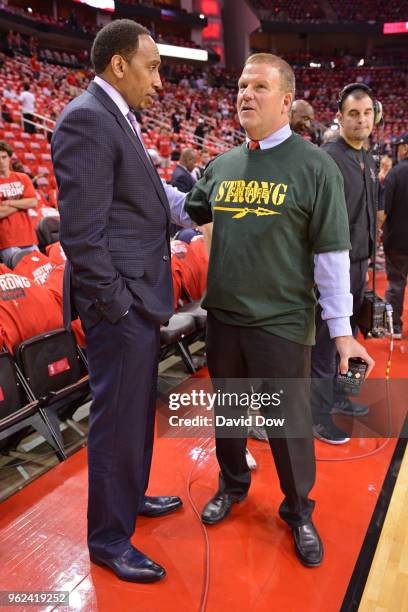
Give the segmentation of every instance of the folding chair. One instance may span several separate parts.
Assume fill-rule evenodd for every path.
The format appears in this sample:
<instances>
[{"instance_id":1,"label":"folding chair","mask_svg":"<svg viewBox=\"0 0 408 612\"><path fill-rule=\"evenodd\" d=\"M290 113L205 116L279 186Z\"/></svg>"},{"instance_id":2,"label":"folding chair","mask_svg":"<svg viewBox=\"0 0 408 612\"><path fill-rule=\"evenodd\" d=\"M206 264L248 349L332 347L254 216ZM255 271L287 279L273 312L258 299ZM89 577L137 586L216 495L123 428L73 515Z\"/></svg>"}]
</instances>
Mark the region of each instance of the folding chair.
<instances>
[{"instance_id":1,"label":"folding chair","mask_svg":"<svg viewBox=\"0 0 408 612\"><path fill-rule=\"evenodd\" d=\"M205 340L206 327L207 323L207 311L201 307L200 301L193 301L183 286L182 287L182 298L186 302L177 309L177 314L192 316L196 327L195 331L189 335L187 340L189 344L200 340L201 341ZM206 357L202 358L194 358L195 362L194 365L195 369L202 367L206 364Z\"/></svg>"},{"instance_id":2,"label":"folding chair","mask_svg":"<svg viewBox=\"0 0 408 612\"><path fill-rule=\"evenodd\" d=\"M188 314L181 314L175 313L170 319L167 326L161 326L160 331L160 341L161 345L160 352L160 359L163 359L171 354L178 353L181 357L189 372L194 374L196 370L186 339L196 332L196 325L193 317Z\"/></svg>"},{"instance_id":3,"label":"folding chair","mask_svg":"<svg viewBox=\"0 0 408 612\"><path fill-rule=\"evenodd\" d=\"M40 248L44 248L50 244L60 241L59 240L60 221L58 217L50 216L49 217L45 217L39 221L36 230Z\"/></svg>"},{"instance_id":4,"label":"folding chair","mask_svg":"<svg viewBox=\"0 0 408 612\"><path fill-rule=\"evenodd\" d=\"M11 354L3 351L0 355L0 447L3 452L10 452L16 448L21 440L34 428L54 449L60 461L66 459L61 437L54 425L32 394Z\"/></svg>"},{"instance_id":5,"label":"folding chair","mask_svg":"<svg viewBox=\"0 0 408 612\"><path fill-rule=\"evenodd\" d=\"M41 334L24 341L14 348L14 352L17 363L20 367L32 395L48 416L55 419L59 425L61 420L66 422L82 436L82 432L72 424L71 417L78 408L89 399L89 378L86 359L83 352L76 344L74 335L63 328Z\"/></svg>"},{"instance_id":6,"label":"folding chair","mask_svg":"<svg viewBox=\"0 0 408 612\"><path fill-rule=\"evenodd\" d=\"M202 330L206 328L207 316L207 311L201 307L200 301L189 301L178 308L177 313L191 315L194 319L197 329Z\"/></svg>"},{"instance_id":7,"label":"folding chair","mask_svg":"<svg viewBox=\"0 0 408 612\"><path fill-rule=\"evenodd\" d=\"M21 250L14 253L11 259L11 264L9 268L14 269L18 264L28 253L29 252Z\"/></svg>"}]
</instances>

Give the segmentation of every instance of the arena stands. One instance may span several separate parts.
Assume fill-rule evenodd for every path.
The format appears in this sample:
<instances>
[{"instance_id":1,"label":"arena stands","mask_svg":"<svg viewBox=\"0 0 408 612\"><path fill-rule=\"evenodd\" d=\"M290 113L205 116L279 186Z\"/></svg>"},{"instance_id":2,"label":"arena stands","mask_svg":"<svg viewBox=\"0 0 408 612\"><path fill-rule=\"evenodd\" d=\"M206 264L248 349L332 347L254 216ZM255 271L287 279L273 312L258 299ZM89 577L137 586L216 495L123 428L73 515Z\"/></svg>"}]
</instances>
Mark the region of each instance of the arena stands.
<instances>
[{"instance_id":1,"label":"arena stands","mask_svg":"<svg viewBox=\"0 0 408 612\"><path fill-rule=\"evenodd\" d=\"M53 26L65 31L78 34L95 35L102 26L98 26L94 23L91 23L81 20L73 10L67 19L61 18L56 20L53 16L18 7L6 5L0 7L11 14L24 16L25 18L37 23ZM161 34L157 36L157 42L181 46L196 48L202 48L198 44L186 37L174 34ZM27 53L29 51L33 51L32 45L28 42L26 38L18 33L10 32L7 38L9 49Z\"/></svg>"},{"instance_id":2,"label":"arena stands","mask_svg":"<svg viewBox=\"0 0 408 612\"><path fill-rule=\"evenodd\" d=\"M321 0L317 0L309 4L298 0L281 0L272 2L269 0L251 0L252 5L261 19L283 22L287 21L304 22L367 22L406 21L408 17L408 4L406 0L392 0L385 4L379 0L328 0L327 3Z\"/></svg>"},{"instance_id":3,"label":"arena stands","mask_svg":"<svg viewBox=\"0 0 408 612\"><path fill-rule=\"evenodd\" d=\"M143 3L146 6L152 6L162 8L169 8L176 9L180 10L181 6L180 5L180 0L167 0L167 2L160 0L144 0ZM122 0L124 4L135 5L140 4L140 0Z\"/></svg>"},{"instance_id":4,"label":"arena stands","mask_svg":"<svg viewBox=\"0 0 408 612\"><path fill-rule=\"evenodd\" d=\"M2 10L6 11L12 14L23 16L31 21L40 23L60 28L61 29L67 29L79 32L93 34L97 32L99 28L96 28L94 24L83 22L76 17L75 13L72 13L68 19L56 19L51 15L37 12L29 9L28 7L24 8L7 5L1 6Z\"/></svg>"},{"instance_id":5,"label":"arena stands","mask_svg":"<svg viewBox=\"0 0 408 612\"><path fill-rule=\"evenodd\" d=\"M178 134L172 134L172 149L176 152L187 146L209 149L212 156L239 142L241 138L235 108L235 91L232 87L237 76L232 72L224 71L225 76L221 85L223 71L219 68L202 70L186 64L164 66L164 87L154 114L148 113L142 118L145 143L148 148L155 147L161 127L171 128L172 115L177 112L181 115L181 128ZM335 116L337 94L345 83L361 80L372 87L383 104L385 113L384 142L391 142L406 128L407 104L405 95L406 80L400 65L395 65L395 57L385 52L372 55L373 59L361 66L357 66L358 58L350 55L322 57L303 54L290 55L286 58L295 66L297 81L297 96L309 100L314 107L316 118L328 126ZM15 93L15 99L2 99L3 117L12 118L10 123L3 121L0 127L0 138L13 141L16 157L21 161L26 171L33 176L41 175L38 188L47 196L53 179L49 145L46 136L47 130L38 129L36 134L31 137L22 130L20 105L17 98L24 82L31 77L32 69L28 59L20 54L13 58L6 57L1 71L3 86ZM35 85L36 113L52 121L36 119L48 127L72 97L78 94L87 84L91 76L89 69L71 70L67 67L40 61L41 74ZM204 121L205 132L204 141L195 138L194 132L200 118ZM174 158L168 167L159 169L163 179L169 180L175 166ZM408 58L398 55L398 61L404 63ZM317 67L310 67L312 58Z\"/></svg>"},{"instance_id":6,"label":"arena stands","mask_svg":"<svg viewBox=\"0 0 408 612\"><path fill-rule=\"evenodd\" d=\"M384 22L388 21L392 22L405 21L408 19L408 2L405 0L390 0L385 3L378 0L329 0L329 3L334 10L339 21L350 22L354 22L371 21L375 22L379 21Z\"/></svg>"},{"instance_id":7,"label":"arena stands","mask_svg":"<svg viewBox=\"0 0 408 612\"><path fill-rule=\"evenodd\" d=\"M276 21L295 21L300 22L311 21L316 22L326 20L326 15L320 3L316 1L307 4L298 0L288 0L290 1L281 0L271 3L270 0L252 0L251 3L261 18Z\"/></svg>"},{"instance_id":8,"label":"arena stands","mask_svg":"<svg viewBox=\"0 0 408 612\"><path fill-rule=\"evenodd\" d=\"M296 70L297 84L297 96L308 100L313 105L317 119L327 124L333 120L337 107L337 96L345 83L361 82L370 86L384 106L385 120L384 132L381 136L382 142L391 142L406 129L407 121L408 104L406 96L406 79L400 68L388 66L373 66L365 65L361 67L341 66L333 68L329 66L323 67L303 67Z\"/></svg>"}]
</instances>

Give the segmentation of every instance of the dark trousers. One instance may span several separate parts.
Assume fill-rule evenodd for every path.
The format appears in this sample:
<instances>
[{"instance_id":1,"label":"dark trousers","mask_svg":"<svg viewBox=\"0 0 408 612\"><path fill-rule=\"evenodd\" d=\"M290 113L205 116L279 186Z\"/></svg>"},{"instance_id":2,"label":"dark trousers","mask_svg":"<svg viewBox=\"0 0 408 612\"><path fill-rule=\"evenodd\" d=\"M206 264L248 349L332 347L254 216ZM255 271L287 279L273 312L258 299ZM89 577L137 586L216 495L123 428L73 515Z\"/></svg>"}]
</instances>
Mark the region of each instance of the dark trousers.
<instances>
[{"instance_id":1,"label":"dark trousers","mask_svg":"<svg viewBox=\"0 0 408 612\"><path fill-rule=\"evenodd\" d=\"M407 281L408 269L408 255L394 252L386 252L385 255L386 271L388 283L385 297L387 302L391 304L393 308L393 321L394 327L402 329L403 325L402 316L405 290Z\"/></svg>"},{"instance_id":2,"label":"dark trousers","mask_svg":"<svg viewBox=\"0 0 408 612\"><path fill-rule=\"evenodd\" d=\"M330 412L336 400L344 398L336 390L334 381L337 375L338 365L337 351L334 340L331 340L327 323L321 317L322 310L319 304L316 309L316 342L312 349L311 371L312 381L312 411L314 424L327 424L331 422ZM350 263L350 289L353 296L353 314L350 318L352 332L355 337L358 332L358 315L363 301L366 284L366 276L368 268L368 260L365 259Z\"/></svg>"},{"instance_id":3,"label":"dark trousers","mask_svg":"<svg viewBox=\"0 0 408 612\"><path fill-rule=\"evenodd\" d=\"M34 121L33 115L32 115L28 113L24 113L23 116L23 123L24 131L28 133L33 134L37 131L36 130L35 126L28 122L30 121Z\"/></svg>"},{"instance_id":4,"label":"dark trousers","mask_svg":"<svg viewBox=\"0 0 408 612\"><path fill-rule=\"evenodd\" d=\"M211 379L285 379L289 378L306 379L310 376L310 348L271 334L261 329L227 325L218 320L209 311L207 321L207 360ZM291 398L286 396L284 417L289 421L294 419L301 423L304 437L268 438L284 498L279 510L281 518L293 526L306 523L310 518L315 502L308 497L315 481L315 460L309 397ZM221 469L220 480L220 490L227 492L238 500L245 497L249 488L251 477L245 458L246 435L235 438L216 437L216 454ZM292 389L288 383L284 391L290 395Z\"/></svg>"},{"instance_id":5,"label":"dark trousers","mask_svg":"<svg viewBox=\"0 0 408 612\"><path fill-rule=\"evenodd\" d=\"M107 558L120 555L129 547L130 539L134 531L139 506L147 488L153 447L159 341L159 327L139 316L133 306L127 315L114 324L105 319L86 330L87 351L91 390L93 399L90 412L88 446L89 491L88 504L88 545L91 552L100 557Z\"/></svg>"}]
</instances>

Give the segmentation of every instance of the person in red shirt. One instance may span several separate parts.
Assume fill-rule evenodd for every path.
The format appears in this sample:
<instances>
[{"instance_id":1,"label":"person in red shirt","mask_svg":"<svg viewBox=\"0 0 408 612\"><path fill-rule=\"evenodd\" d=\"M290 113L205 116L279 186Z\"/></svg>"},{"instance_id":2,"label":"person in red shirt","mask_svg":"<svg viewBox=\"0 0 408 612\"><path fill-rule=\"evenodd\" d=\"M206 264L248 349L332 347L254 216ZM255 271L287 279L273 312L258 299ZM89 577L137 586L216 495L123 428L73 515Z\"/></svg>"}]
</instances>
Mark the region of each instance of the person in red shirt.
<instances>
[{"instance_id":1,"label":"person in red shirt","mask_svg":"<svg viewBox=\"0 0 408 612\"><path fill-rule=\"evenodd\" d=\"M40 75L41 70L41 66L36 55L34 54L33 54L30 60L30 65L33 72L33 75L34 79L38 79Z\"/></svg>"},{"instance_id":2,"label":"person in red shirt","mask_svg":"<svg viewBox=\"0 0 408 612\"><path fill-rule=\"evenodd\" d=\"M11 157L14 150L5 142L0 140L0 258L7 266L11 267L11 260L15 252L22 250L32 251L38 249L38 241L27 211L38 206L34 187L29 177L23 173L11 171Z\"/></svg>"},{"instance_id":3,"label":"person in red shirt","mask_svg":"<svg viewBox=\"0 0 408 612\"><path fill-rule=\"evenodd\" d=\"M186 244L187 250L184 257L179 262L180 266L181 282L182 287L193 300L201 300L206 289L208 266L208 255L203 237L194 239L190 244Z\"/></svg>"},{"instance_id":4,"label":"person in red shirt","mask_svg":"<svg viewBox=\"0 0 408 612\"><path fill-rule=\"evenodd\" d=\"M63 297L62 299L64 269L65 263L59 264L54 263L48 256L38 252L33 252L28 254L20 260L14 270L9 272L18 276L33 280L36 285L44 286L53 296L62 314L62 307ZM86 346L84 333L79 319L75 319L72 323L72 330L79 345L84 348Z\"/></svg>"},{"instance_id":5,"label":"person in red shirt","mask_svg":"<svg viewBox=\"0 0 408 612\"><path fill-rule=\"evenodd\" d=\"M170 132L166 127L161 128L156 141L156 146L159 152L159 154L162 159L162 167L168 167L170 164L170 157L172 149L170 136Z\"/></svg>"},{"instance_id":6,"label":"person in red shirt","mask_svg":"<svg viewBox=\"0 0 408 612\"><path fill-rule=\"evenodd\" d=\"M8 270L6 266L0 263L0 349L5 344L11 353L15 346L25 340L41 333L63 327L62 309L51 292L45 286L41 285L26 277L18 275L13 271Z\"/></svg>"},{"instance_id":7,"label":"person in red shirt","mask_svg":"<svg viewBox=\"0 0 408 612\"><path fill-rule=\"evenodd\" d=\"M174 310L177 310L182 293L182 274L183 268L181 260L184 258L187 251L187 244L179 240L171 240L171 263L173 287L174 299Z\"/></svg>"}]
</instances>

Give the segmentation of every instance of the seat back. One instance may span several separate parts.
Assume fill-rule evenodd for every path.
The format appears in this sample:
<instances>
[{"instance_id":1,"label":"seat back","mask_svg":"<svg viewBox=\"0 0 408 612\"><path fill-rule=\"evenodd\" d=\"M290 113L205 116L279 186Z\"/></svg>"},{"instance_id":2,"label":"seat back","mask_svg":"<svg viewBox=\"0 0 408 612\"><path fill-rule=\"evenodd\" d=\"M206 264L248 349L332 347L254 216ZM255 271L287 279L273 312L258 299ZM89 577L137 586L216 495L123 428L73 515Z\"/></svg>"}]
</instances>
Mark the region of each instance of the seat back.
<instances>
[{"instance_id":1,"label":"seat back","mask_svg":"<svg viewBox=\"0 0 408 612\"><path fill-rule=\"evenodd\" d=\"M25 251L21 250L14 253L11 259L10 265L11 269L15 270L14 269L23 258L27 255L27 251Z\"/></svg>"},{"instance_id":2,"label":"seat back","mask_svg":"<svg viewBox=\"0 0 408 612\"><path fill-rule=\"evenodd\" d=\"M45 398L52 392L56 392L76 383L85 374L84 367L78 353L74 337L70 332L63 329L41 334L21 343L14 351L15 355L27 381L36 398Z\"/></svg>"},{"instance_id":3,"label":"seat back","mask_svg":"<svg viewBox=\"0 0 408 612\"><path fill-rule=\"evenodd\" d=\"M37 236L39 241L40 247L44 247L55 242L59 241L60 222L59 217L49 216L41 219L38 223L36 228Z\"/></svg>"}]
</instances>

